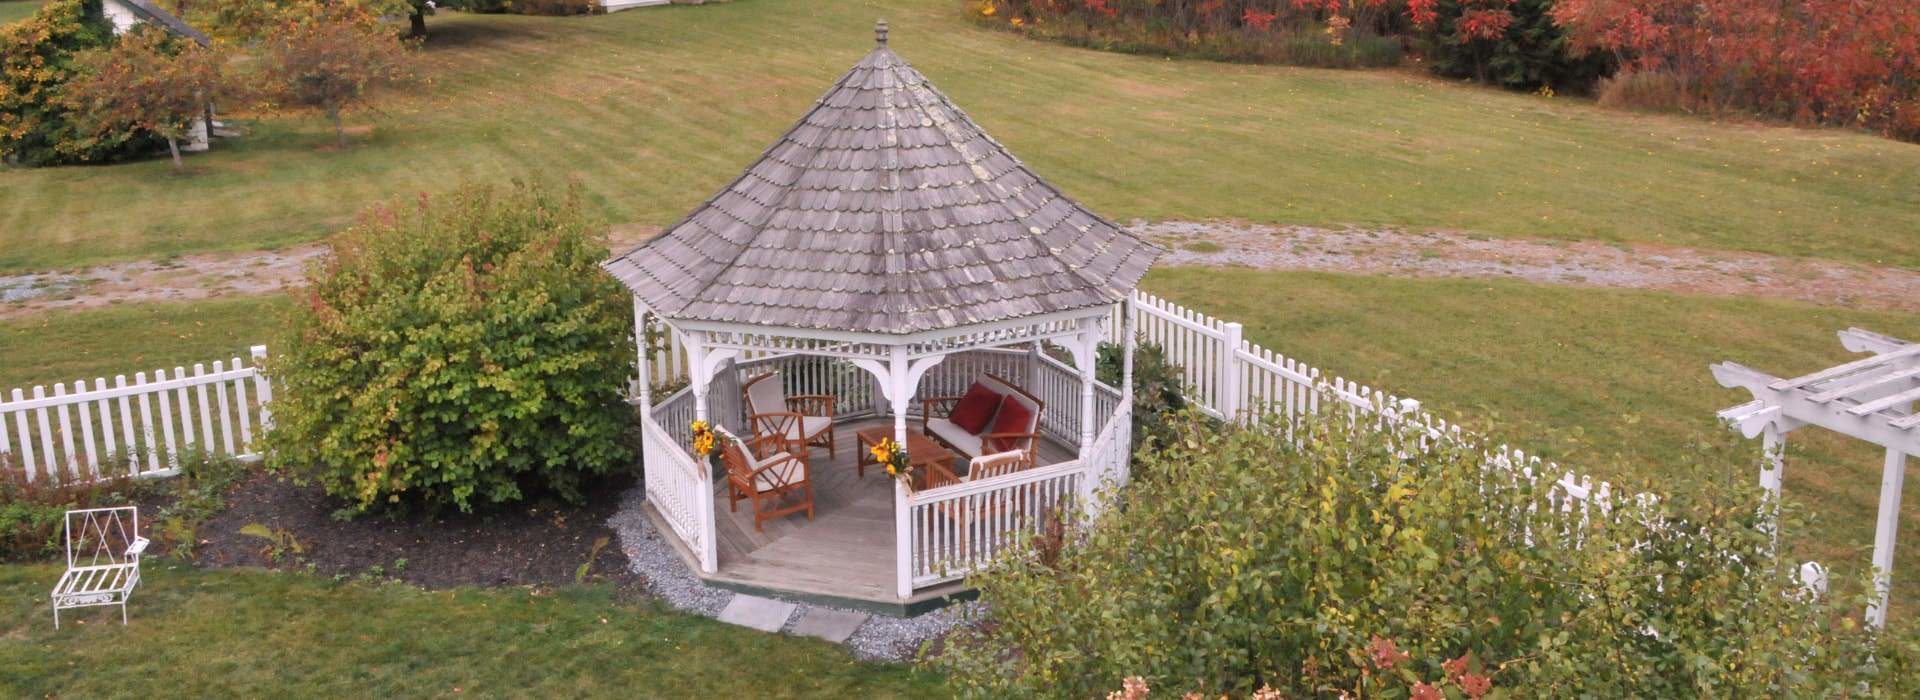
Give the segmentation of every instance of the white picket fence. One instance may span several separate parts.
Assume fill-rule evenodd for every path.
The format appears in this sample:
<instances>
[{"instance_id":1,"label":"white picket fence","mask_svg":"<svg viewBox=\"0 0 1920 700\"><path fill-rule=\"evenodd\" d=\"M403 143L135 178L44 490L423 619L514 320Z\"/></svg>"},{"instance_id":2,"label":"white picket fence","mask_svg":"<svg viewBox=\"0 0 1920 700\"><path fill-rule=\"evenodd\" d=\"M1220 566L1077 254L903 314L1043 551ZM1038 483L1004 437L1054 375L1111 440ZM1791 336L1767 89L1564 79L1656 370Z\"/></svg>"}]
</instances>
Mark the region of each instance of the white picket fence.
<instances>
[{"instance_id":1,"label":"white picket fence","mask_svg":"<svg viewBox=\"0 0 1920 700\"><path fill-rule=\"evenodd\" d=\"M26 480L53 479L68 480L131 476L163 476L177 473L182 455L192 451L229 455L245 460L257 459L254 442L270 423L271 386L258 369L266 357L266 346L253 346L251 361L234 358L166 369L115 376L111 382L103 378L13 390L0 403L0 467L22 470Z\"/></svg>"},{"instance_id":2,"label":"white picket fence","mask_svg":"<svg viewBox=\"0 0 1920 700\"><path fill-rule=\"evenodd\" d=\"M1552 496L1564 510L1584 510L1590 506L1611 507L1611 487L1506 445L1488 446L1480 438L1420 409L1422 404L1336 376L1325 378L1320 370L1244 339L1242 324L1224 321L1137 290L1133 297L1139 339L1162 346L1170 363L1181 366L1189 401L1217 418L1247 421L1272 412L1290 420L1319 410L1323 397L1389 421L1413 421L1432 439L1460 441L1483 451L1489 464L1518 470L1528 478L1553 478ZM1109 341L1121 341L1117 308L1109 328Z\"/></svg>"}]
</instances>

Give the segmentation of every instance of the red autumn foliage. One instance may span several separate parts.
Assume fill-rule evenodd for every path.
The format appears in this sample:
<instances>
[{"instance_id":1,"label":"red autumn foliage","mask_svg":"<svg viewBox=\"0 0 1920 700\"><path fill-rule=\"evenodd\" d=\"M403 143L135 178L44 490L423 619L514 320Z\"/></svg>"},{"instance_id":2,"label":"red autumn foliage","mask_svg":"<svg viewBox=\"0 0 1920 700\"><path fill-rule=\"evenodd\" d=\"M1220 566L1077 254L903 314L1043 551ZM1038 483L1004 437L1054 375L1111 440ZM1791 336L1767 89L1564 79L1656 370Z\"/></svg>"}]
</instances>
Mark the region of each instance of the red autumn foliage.
<instances>
[{"instance_id":1,"label":"red autumn foliage","mask_svg":"<svg viewBox=\"0 0 1920 700\"><path fill-rule=\"evenodd\" d=\"M1557 0L1552 16L1577 46L1612 51L1625 71L1670 74L1686 87L1687 104L1674 106L1703 110L1740 110L1807 123L1867 126L1897 138L1920 139L1920 4L1909 2L1860 2L1856 0L1718 0L1706 4L1691 0Z\"/></svg>"},{"instance_id":2,"label":"red autumn foliage","mask_svg":"<svg viewBox=\"0 0 1920 700\"><path fill-rule=\"evenodd\" d=\"M1512 24L1514 18L1509 8L1512 0L1468 0L1462 3L1463 10L1456 27L1458 41L1464 43L1475 40L1494 40L1500 38Z\"/></svg>"},{"instance_id":3,"label":"red autumn foliage","mask_svg":"<svg viewBox=\"0 0 1920 700\"><path fill-rule=\"evenodd\" d=\"M1242 15L1242 21L1247 27L1259 31L1267 31L1278 17L1278 13L1268 12L1263 12L1249 7Z\"/></svg>"}]
</instances>

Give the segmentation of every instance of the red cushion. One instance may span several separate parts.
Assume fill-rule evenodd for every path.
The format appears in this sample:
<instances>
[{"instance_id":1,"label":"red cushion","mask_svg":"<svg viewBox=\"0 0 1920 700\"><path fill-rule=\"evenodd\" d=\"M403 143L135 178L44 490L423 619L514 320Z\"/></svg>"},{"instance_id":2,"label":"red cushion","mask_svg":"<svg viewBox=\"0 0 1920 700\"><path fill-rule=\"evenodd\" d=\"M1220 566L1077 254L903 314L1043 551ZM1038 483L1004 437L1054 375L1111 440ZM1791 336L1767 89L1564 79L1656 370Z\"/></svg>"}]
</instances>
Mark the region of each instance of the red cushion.
<instances>
[{"instance_id":1,"label":"red cushion","mask_svg":"<svg viewBox=\"0 0 1920 700\"><path fill-rule=\"evenodd\" d=\"M999 408L989 433L1015 433L1024 434L1030 431L1028 425L1033 413L1013 396L1009 395L1002 398ZM1023 446L1021 441L1005 439L995 440L989 447L996 451L1004 451L1019 448Z\"/></svg>"},{"instance_id":2,"label":"red cushion","mask_svg":"<svg viewBox=\"0 0 1920 700\"><path fill-rule=\"evenodd\" d=\"M981 383L975 382L949 413L948 420L969 434L978 434L986 427L996 408L1001 403L1001 396Z\"/></svg>"}]
</instances>

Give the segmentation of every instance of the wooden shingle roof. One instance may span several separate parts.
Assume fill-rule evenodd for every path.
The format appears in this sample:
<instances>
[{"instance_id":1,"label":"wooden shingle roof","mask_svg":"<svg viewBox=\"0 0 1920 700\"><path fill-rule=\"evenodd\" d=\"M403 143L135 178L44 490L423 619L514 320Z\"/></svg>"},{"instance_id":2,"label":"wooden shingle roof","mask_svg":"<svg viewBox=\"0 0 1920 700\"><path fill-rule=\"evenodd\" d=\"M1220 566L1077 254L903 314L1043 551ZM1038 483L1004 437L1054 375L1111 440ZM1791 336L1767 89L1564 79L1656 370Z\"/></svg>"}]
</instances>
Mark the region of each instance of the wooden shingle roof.
<instances>
[{"instance_id":1,"label":"wooden shingle roof","mask_svg":"<svg viewBox=\"0 0 1920 700\"><path fill-rule=\"evenodd\" d=\"M887 46L884 21L876 28L877 46L838 81L803 118L760 156L740 177L659 236L604 265L654 312L670 319L893 334L945 329L1113 304L1127 297L1161 250L1066 198L1015 158Z\"/></svg>"}]
</instances>

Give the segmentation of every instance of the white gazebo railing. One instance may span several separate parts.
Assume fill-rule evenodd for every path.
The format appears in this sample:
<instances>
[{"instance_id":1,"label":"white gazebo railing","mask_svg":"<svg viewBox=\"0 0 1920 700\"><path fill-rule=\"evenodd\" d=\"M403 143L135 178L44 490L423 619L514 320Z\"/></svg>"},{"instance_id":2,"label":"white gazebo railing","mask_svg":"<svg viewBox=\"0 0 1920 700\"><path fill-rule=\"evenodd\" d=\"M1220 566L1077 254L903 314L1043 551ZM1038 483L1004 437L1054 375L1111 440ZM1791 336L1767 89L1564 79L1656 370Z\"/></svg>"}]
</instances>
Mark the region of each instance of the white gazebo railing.
<instances>
[{"instance_id":1,"label":"white gazebo railing","mask_svg":"<svg viewBox=\"0 0 1920 700\"><path fill-rule=\"evenodd\" d=\"M1046 520L1068 512L1082 501L1089 478L1088 465L1080 460L1029 469L1002 476L906 494L896 513L904 513L902 528L908 535L896 544L906 575L914 589L961 578L992 561L1003 551L1017 544L1018 537L1038 532Z\"/></svg>"},{"instance_id":2,"label":"white gazebo railing","mask_svg":"<svg viewBox=\"0 0 1920 700\"><path fill-rule=\"evenodd\" d=\"M703 572L712 573L717 567L716 533L714 529L713 498L714 488L711 470L698 463L687 449L691 439L690 428L693 417L693 397L690 389L683 389L657 403L642 421L643 440L644 480L647 499L694 556Z\"/></svg>"}]
</instances>

